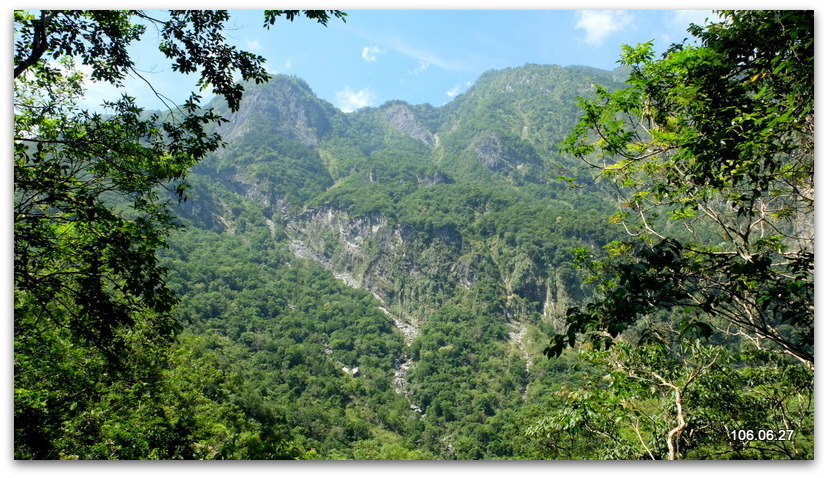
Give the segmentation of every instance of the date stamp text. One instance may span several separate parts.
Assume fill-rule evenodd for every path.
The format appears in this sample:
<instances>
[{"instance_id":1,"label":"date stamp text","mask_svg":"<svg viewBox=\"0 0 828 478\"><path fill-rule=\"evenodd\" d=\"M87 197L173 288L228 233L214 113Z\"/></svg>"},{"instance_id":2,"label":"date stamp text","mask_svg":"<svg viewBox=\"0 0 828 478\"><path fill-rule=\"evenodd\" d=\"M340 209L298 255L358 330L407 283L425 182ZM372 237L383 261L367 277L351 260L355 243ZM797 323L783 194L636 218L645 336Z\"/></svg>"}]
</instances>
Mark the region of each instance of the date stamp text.
<instances>
[{"instance_id":1,"label":"date stamp text","mask_svg":"<svg viewBox=\"0 0 828 478\"><path fill-rule=\"evenodd\" d=\"M745 429L741 429L737 430L730 430L728 433L730 439L734 441L789 441L793 439L794 430L790 429L761 429L757 430Z\"/></svg>"}]
</instances>

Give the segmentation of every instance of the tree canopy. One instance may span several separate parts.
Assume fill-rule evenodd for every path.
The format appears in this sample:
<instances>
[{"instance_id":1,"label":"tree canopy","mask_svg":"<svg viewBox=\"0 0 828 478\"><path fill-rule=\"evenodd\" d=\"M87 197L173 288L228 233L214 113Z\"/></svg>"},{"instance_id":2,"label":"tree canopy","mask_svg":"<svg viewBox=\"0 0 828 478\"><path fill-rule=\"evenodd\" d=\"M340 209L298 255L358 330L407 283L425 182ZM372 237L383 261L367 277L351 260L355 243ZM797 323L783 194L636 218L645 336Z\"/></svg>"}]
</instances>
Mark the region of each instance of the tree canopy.
<instances>
[{"instance_id":1,"label":"tree canopy","mask_svg":"<svg viewBox=\"0 0 828 478\"><path fill-rule=\"evenodd\" d=\"M128 51L152 27L160 32L159 50L170 60L174 72L198 74L197 89L208 89L225 99L231 111L238 109L244 88L236 78L258 83L268 80L263 58L230 45L223 34L228 11L195 11L44 10L14 12L14 259L16 456L51 457L71 418L83 414L105 391L100 388L121 381L149 382L158 375L166 349L181 326L172 311L177 299L168 288L156 255L175 223L169 207L174 196L184 200L188 169L223 142L211 127L224 119L212 109L202 107L200 94L195 92L181 105L170 105L167 112L147 113L135 98L124 95L102 104L103 112L91 112L78 107L86 80L78 69L87 66L90 80L121 86L128 75L141 76ZM291 20L302 15L325 25L331 17L345 18L341 11L296 11L266 10L263 25L269 28L279 16Z\"/></svg>"},{"instance_id":2,"label":"tree canopy","mask_svg":"<svg viewBox=\"0 0 828 478\"><path fill-rule=\"evenodd\" d=\"M566 149L599 170L598 179L615 191L622 207L612 220L624 225L632 238L608 245L608 259L594 260L584 251L581 258L600 286L601 295L584 307L569 309L567 331L554 337L546 353L555 356L586 332L596 344L607 344L630 326L658 310L679 310L691 313L683 328L709 334L715 329L747 339L757 347L778 349L812 368L814 331L813 284L814 236L813 230L814 124L814 19L812 11L721 11L719 21L689 29L699 42L674 45L657 59L650 43L624 47L621 63L631 70L627 88L612 92L598 87L596 100L581 100L583 117L565 143Z\"/></svg>"},{"instance_id":3,"label":"tree canopy","mask_svg":"<svg viewBox=\"0 0 828 478\"><path fill-rule=\"evenodd\" d=\"M549 441L553 451L565 457L569 447L554 437L567 436L581 450L606 458L638 456L643 459L805 459L813 457L814 295L814 127L814 17L811 11L721 11L716 22L689 28L695 41L674 45L657 58L651 43L623 47L621 64L629 70L628 86L615 91L598 86L594 99L579 101L583 117L562 145L596 172L592 180L616 196L620 210L609 221L624 226L629 238L609 243L601 255L586 249L576 250L576 259L596 286L596 293L587 303L567 309L565 326L555 334L545 352L548 357L560 357L570 346L606 374L600 382L560 394L557 406L528 429L528 434Z\"/></svg>"}]
</instances>

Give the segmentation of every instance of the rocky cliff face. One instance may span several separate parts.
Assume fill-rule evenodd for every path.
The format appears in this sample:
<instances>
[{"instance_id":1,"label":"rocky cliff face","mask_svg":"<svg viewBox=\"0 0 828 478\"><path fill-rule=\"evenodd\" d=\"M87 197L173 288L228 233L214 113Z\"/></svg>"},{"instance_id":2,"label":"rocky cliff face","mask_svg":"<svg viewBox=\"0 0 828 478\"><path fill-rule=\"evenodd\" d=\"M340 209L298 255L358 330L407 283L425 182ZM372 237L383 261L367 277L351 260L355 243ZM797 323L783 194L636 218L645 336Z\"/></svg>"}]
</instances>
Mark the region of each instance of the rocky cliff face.
<instances>
[{"instance_id":1,"label":"rocky cliff face","mask_svg":"<svg viewBox=\"0 0 828 478\"><path fill-rule=\"evenodd\" d=\"M405 135L417 140L428 146L436 146L438 137L427 129L407 106L403 104L394 104L383 110L383 118L394 128Z\"/></svg>"},{"instance_id":2,"label":"rocky cliff face","mask_svg":"<svg viewBox=\"0 0 828 478\"><path fill-rule=\"evenodd\" d=\"M439 307L446 297L456 297L472 289L485 276L495 275L505 299L502 311L505 320L523 321L534 315L549 315L559 311L554 305L567 302L565 287L549 273L555 271L497 240L486 241L482 244L464 245L462 235L454 228L438 229L432 237L426 237L405 225L396 224L381 214L353 217L347 212L330 208L323 208L288 219L287 228L291 249L297 257L312 259L351 286L367 290L386 307L408 324L417 325L426 320L428 313Z\"/></svg>"},{"instance_id":3,"label":"rocky cliff face","mask_svg":"<svg viewBox=\"0 0 828 478\"><path fill-rule=\"evenodd\" d=\"M427 313L438 306L440 297L451 295L458 284L468 284L470 280L469 266L458 265L457 243L460 239L454 230L438 232L434 238L424 238L409 227L394 223L381 214L353 217L347 212L330 208L323 208L305 213L289 220L286 229L291 242L291 250L299 257L313 259L349 285L367 290L398 318L411 325L417 325L423 321Z\"/></svg>"},{"instance_id":4,"label":"rocky cliff face","mask_svg":"<svg viewBox=\"0 0 828 478\"><path fill-rule=\"evenodd\" d=\"M308 212L291 219L287 223L287 231L290 238L291 249L296 256L314 260L351 286L365 289L385 304L393 292L391 281L391 265L402 255L405 245L399 230L390 226L387 218L380 214L354 218L345 212L329 208L324 208L319 210Z\"/></svg>"},{"instance_id":5,"label":"rocky cliff face","mask_svg":"<svg viewBox=\"0 0 828 478\"><path fill-rule=\"evenodd\" d=\"M491 132L487 132L475 138L469 148L477 159L480 164L492 171L506 173L513 171L524 172L531 166L540 164L539 158L532 155L522 154L516 151L510 150L499 136Z\"/></svg>"}]
</instances>

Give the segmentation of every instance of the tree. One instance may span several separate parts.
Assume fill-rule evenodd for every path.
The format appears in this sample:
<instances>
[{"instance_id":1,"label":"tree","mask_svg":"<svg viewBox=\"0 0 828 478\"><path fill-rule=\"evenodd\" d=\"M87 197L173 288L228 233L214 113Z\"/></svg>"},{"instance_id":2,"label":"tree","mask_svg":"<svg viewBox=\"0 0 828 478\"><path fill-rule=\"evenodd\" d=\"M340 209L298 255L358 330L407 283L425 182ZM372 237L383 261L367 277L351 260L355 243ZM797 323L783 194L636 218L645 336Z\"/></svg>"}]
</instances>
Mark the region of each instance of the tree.
<instances>
[{"instance_id":1,"label":"tree","mask_svg":"<svg viewBox=\"0 0 828 478\"><path fill-rule=\"evenodd\" d=\"M584 387L562 390L555 395L556 402L549 413L527 428L527 435L545 445L554 458L603 459L813 459L813 379L808 369L790 360L780 360L784 355L754 350L732 353L726 346L709 344L699 339L670 341L667 328L661 328L665 335L658 339L641 337L642 341L620 343L607 350L582 352L580 356L604 373L601 379Z\"/></svg>"},{"instance_id":2,"label":"tree","mask_svg":"<svg viewBox=\"0 0 828 478\"><path fill-rule=\"evenodd\" d=\"M595 99L579 101L584 115L565 143L565 149L599 170L597 180L610 186L620 200L621 210L611 221L624 224L632 239L610 244L606 259L595 260L584 250L578 259L592 271L600 293L587 305L567 311L567 330L554 336L545 353L555 357L585 333L595 345L609 345L628 327L657 310L672 310L693 315L684 322L684 328L742 336L757 348L770 348L787 354L813 369L814 312L813 281L814 19L812 11L721 11L721 21L689 28L699 44L675 44L657 59L650 43L624 48L621 63L630 69L628 87L614 92L598 87Z\"/></svg>"},{"instance_id":3,"label":"tree","mask_svg":"<svg viewBox=\"0 0 828 478\"><path fill-rule=\"evenodd\" d=\"M134 98L125 95L103 104L104 113L86 111L76 104L83 95L83 77L76 68L89 67L91 80L120 86L128 75L140 76L127 49L143 37L149 25L158 29L161 37L158 49L171 61L173 71L198 74L197 88L210 90L227 101L230 111L238 110L244 88L235 78L260 83L268 79L262 57L235 49L222 34L228 11L80 11L14 11L14 179L15 420L16 457L56 458L55 442L74 417L86 412L114 383L145 385L159 379L166 351L181 326L172 311L177 299L167 286L156 253L175 224L169 209L172 199L185 200L187 171L199 160L222 146L221 137L210 128L224 120L213 109L201 107L201 96L194 92L185 102L162 113L146 113ZM338 11L265 10L264 25L269 28L280 16L292 20L301 15L325 25L333 17L344 19L345 13Z\"/></svg>"}]
</instances>

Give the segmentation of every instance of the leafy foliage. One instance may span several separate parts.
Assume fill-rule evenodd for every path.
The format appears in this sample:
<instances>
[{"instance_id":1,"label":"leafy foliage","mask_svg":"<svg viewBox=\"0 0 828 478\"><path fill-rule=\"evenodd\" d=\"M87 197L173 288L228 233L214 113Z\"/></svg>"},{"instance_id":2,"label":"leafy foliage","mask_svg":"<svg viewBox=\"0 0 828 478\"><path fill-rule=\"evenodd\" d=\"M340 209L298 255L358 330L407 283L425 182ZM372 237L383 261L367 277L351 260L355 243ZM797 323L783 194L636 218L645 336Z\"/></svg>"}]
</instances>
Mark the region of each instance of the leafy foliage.
<instances>
[{"instance_id":1,"label":"leafy foliage","mask_svg":"<svg viewBox=\"0 0 828 478\"><path fill-rule=\"evenodd\" d=\"M598 290L594 299L567 311L567 329L554 335L545 352L549 357L564 357L568 348L584 345L582 354L607 374L590 385L559 391L557 408L528 427L529 435L546 442L558 458L580 453L562 445L562 434L572 438L580 449L597 458L670 459L812 459L814 315L813 258L813 11L724 11L721 22L689 29L700 41L700 46L675 45L656 60L651 44L623 48L623 64L631 69L628 88L615 91L598 87L596 98L579 102L584 114L563 146L599 172L596 180L617 192L621 210L610 221L624 225L631 238L607 244L603 258L584 248L575 253L578 261Z\"/></svg>"},{"instance_id":2,"label":"leafy foliage","mask_svg":"<svg viewBox=\"0 0 828 478\"><path fill-rule=\"evenodd\" d=\"M555 458L635 459L813 459L811 428L813 421L813 378L803 366L791 363L778 354L749 350L733 352L727 346L706 344L699 340L665 342L650 338L643 343L625 342L607 351L583 352L582 356L607 373L585 388L565 389L556 393L557 402L552 411L527 428L528 435L547 442ZM732 432L751 430L751 439L734 437ZM759 437L759 430L767 434Z\"/></svg>"},{"instance_id":3,"label":"leafy foliage","mask_svg":"<svg viewBox=\"0 0 828 478\"><path fill-rule=\"evenodd\" d=\"M631 68L628 88L614 92L599 88L596 100L580 102L585 114L566 142L566 149L599 168L601 177L619 188L623 210L613 218L638 238L628 244L613 246L609 260L593 264L605 295L585 308L571 310L569 332L556 337L548 352L555 356L580 333L592 330L616 336L636 320L662 307L690 307L705 317L716 317L712 324L760 343L769 343L812 368L813 364L813 13L799 11L725 12L723 22L690 29L701 40L701 46L675 45L656 60L650 44L624 48L623 63ZM607 159L600 166L592 158L598 154ZM769 27L782 34L763 35ZM683 233L670 222L683 226Z\"/></svg>"},{"instance_id":4,"label":"leafy foliage","mask_svg":"<svg viewBox=\"0 0 828 478\"><path fill-rule=\"evenodd\" d=\"M227 11L170 11L163 21L141 11L86 11L38 10L14 12L14 148L15 418L15 456L30 458L84 457L91 458L132 458L142 456L182 456L175 442L187 437L150 438L154 427L170 424L148 419L149 429L138 426L119 435L115 442L127 441L132 433L144 437L133 445L107 447L115 410L124 410L156 393L169 347L181 327L173 309L178 299L165 285L165 273L156 256L174 225L169 196L184 198L187 171L198 161L222 145L220 134L208 129L224 120L214 109L202 109L197 93L165 114L148 114L129 96L103 103L104 113L92 113L76 106L83 93L83 79L75 67L90 67L90 79L120 86L128 74L140 76L129 54L129 47L141 39L149 23L161 33L160 49L172 63L175 72L200 74L196 86L221 95L233 111L238 109L243 89L233 75L258 83L268 79L261 58L228 45L222 33ZM327 11L309 14L323 24L329 17ZM284 14L296 16L298 12L269 12L268 19Z\"/></svg>"}]
</instances>

